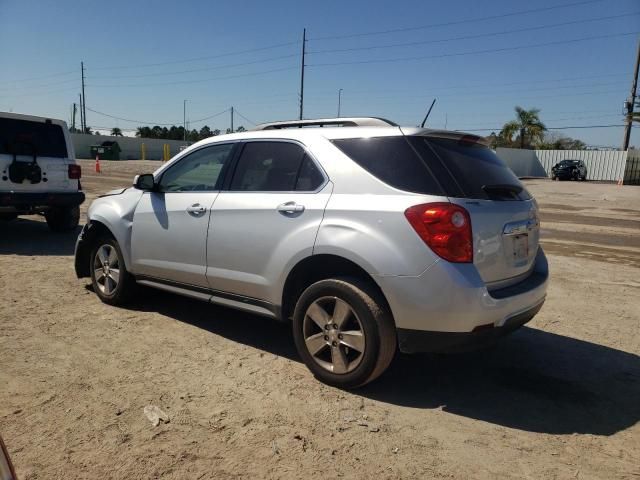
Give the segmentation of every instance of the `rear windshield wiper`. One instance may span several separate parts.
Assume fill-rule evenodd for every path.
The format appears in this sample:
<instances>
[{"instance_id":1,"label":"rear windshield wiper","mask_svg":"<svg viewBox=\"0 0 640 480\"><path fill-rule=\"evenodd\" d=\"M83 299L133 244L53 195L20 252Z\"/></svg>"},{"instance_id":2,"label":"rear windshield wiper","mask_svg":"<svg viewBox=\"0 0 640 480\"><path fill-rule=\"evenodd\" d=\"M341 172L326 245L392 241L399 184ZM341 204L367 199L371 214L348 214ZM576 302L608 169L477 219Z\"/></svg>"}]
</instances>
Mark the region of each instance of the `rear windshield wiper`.
<instances>
[{"instance_id":1,"label":"rear windshield wiper","mask_svg":"<svg viewBox=\"0 0 640 480\"><path fill-rule=\"evenodd\" d=\"M492 193L500 193L505 192L512 193L517 195L523 191L523 187L517 185L503 184L494 184L492 185L482 185L482 190L489 194Z\"/></svg>"},{"instance_id":2,"label":"rear windshield wiper","mask_svg":"<svg viewBox=\"0 0 640 480\"><path fill-rule=\"evenodd\" d=\"M503 184L496 184L492 185L484 185L480 188L487 194L489 198L496 200L507 200L505 199L514 200L519 199L519 194L523 191L523 187L517 185Z\"/></svg>"}]
</instances>

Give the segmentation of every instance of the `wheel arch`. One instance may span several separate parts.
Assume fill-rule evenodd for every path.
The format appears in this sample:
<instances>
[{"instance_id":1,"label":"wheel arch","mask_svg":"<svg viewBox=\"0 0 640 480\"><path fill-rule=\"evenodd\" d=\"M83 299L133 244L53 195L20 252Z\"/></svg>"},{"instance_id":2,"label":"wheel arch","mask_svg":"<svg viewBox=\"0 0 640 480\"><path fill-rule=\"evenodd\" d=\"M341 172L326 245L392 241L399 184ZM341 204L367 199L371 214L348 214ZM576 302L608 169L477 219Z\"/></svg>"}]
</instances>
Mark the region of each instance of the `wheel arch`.
<instances>
[{"instance_id":1,"label":"wheel arch","mask_svg":"<svg viewBox=\"0 0 640 480\"><path fill-rule=\"evenodd\" d=\"M382 289L372 276L363 268L351 260L334 254L315 254L300 260L290 271L284 283L281 305L281 319L288 322L292 317L296 302L300 295L308 286L320 280L338 277L355 277L368 283L375 289L384 305L393 318L391 309Z\"/></svg>"},{"instance_id":2,"label":"wheel arch","mask_svg":"<svg viewBox=\"0 0 640 480\"><path fill-rule=\"evenodd\" d=\"M92 219L87 224L83 230L80 237L77 242L75 252L75 270L78 278L90 277L90 255L96 240L104 236L108 236L113 238L120 243L120 241L110 228L100 220ZM124 259L125 263L125 268L127 268L127 259ZM123 256L125 255L123 251Z\"/></svg>"}]
</instances>

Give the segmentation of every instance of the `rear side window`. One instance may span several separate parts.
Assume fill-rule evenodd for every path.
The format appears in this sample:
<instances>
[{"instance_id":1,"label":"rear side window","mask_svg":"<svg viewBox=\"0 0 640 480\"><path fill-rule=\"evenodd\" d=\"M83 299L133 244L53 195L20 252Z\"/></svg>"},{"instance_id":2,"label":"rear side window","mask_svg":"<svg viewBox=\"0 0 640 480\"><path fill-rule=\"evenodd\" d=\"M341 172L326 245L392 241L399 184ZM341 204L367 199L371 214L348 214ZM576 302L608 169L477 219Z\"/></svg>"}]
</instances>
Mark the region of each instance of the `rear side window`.
<instances>
[{"instance_id":1,"label":"rear side window","mask_svg":"<svg viewBox=\"0 0 640 480\"><path fill-rule=\"evenodd\" d=\"M438 161L433 153L425 152L419 157L404 136L393 136L389 137L359 138L333 140L333 144L360 166L383 182L397 189L418 193L440 195L444 193L432 174L433 170L430 164Z\"/></svg>"},{"instance_id":2,"label":"rear side window","mask_svg":"<svg viewBox=\"0 0 640 480\"><path fill-rule=\"evenodd\" d=\"M489 148L479 143L433 137L422 137L414 136L410 140L420 153L429 154L431 146L462 190L465 198L500 200L525 200L531 198L511 169Z\"/></svg>"},{"instance_id":3,"label":"rear side window","mask_svg":"<svg viewBox=\"0 0 640 480\"><path fill-rule=\"evenodd\" d=\"M314 191L323 183L324 178L316 166L306 154L303 148L299 145L287 142L248 142L243 149L230 185L230 191L261 191L265 192L284 191Z\"/></svg>"},{"instance_id":4,"label":"rear side window","mask_svg":"<svg viewBox=\"0 0 640 480\"><path fill-rule=\"evenodd\" d=\"M61 126L55 124L7 118L0 118L0 154L46 157L67 158L68 154L63 130Z\"/></svg>"}]
</instances>

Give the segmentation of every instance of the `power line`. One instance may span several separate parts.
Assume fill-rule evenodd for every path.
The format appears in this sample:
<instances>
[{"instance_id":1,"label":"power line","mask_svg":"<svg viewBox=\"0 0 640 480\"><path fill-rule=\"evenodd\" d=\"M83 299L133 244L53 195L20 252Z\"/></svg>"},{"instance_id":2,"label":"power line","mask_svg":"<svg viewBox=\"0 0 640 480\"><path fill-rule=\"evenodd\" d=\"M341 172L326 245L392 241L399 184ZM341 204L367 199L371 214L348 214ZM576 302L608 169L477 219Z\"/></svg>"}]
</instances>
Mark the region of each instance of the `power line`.
<instances>
[{"instance_id":1,"label":"power line","mask_svg":"<svg viewBox=\"0 0 640 480\"><path fill-rule=\"evenodd\" d=\"M549 28L614 19L640 14L640 12L631 12L617 15L580 20L576 20L572 21L529 27L470 35L420 41L401 43L377 45L361 47L334 49L319 50L307 52L310 54L319 54L345 52L390 48L413 46L452 41L461 40L482 38L486 37L539 30Z\"/></svg>"},{"instance_id":2,"label":"power line","mask_svg":"<svg viewBox=\"0 0 640 480\"><path fill-rule=\"evenodd\" d=\"M234 113L236 114L248 122L253 125L257 125L257 123L249 119L238 111L237 109L234 109Z\"/></svg>"},{"instance_id":3,"label":"power line","mask_svg":"<svg viewBox=\"0 0 640 480\"><path fill-rule=\"evenodd\" d=\"M606 128L623 127L625 124L612 124L610 125L589 125L573 126L551 127L546 127L547 130L555 130L578 129ZM472 129L456 129L455 131L475 132L494 131L498 131L502 130L502 127L498 127L496 128Z\"/></svg>"},{"instance_id":4,"label":"power line","mask_svg":"<svg viewBox=\"0 0 640 480\"><path fill-rule=\"evenodd\" d=\"M207 82L217 80L231 79L245 77L256 76L271 73L297 69L297 67L287 67L285 68L281 68L242 74L233 75L229 76L215 77L205 79L180 81L156 83L146 83L122 85L114 84L116 85L88 85L88 86L100 88L113 88L136 87L162 86L182 84L189 84Z\"/></svg>"},{"instance_id":5,"label":"power line","mask_svg":"<svg viewBox=\"0 0 640 480\"><path fill-rule=\"evenodd\" d=\"M64 72L56 73L42 76L26 78L13 80L7 80L0 83L12 83L25 82L44 79L73 74L74 74L78 73L75 71L68 71Z\"/></svg>"},{"instance_id":6,"label":"power line","mask_svg":"<svg viewBox=\"0 0 640 480\"><path fill-rule=\"evenodd\" d=\"M279 48L300 43L299 41L295 41L291 42L283 43L250 49L231 52L213 55L198 57L187 59L171 61L155 63L139 64L131 65L92 67L92 69L97 70L119 69L140 68L186 63L198 61L232 56Z\"/></svg>"},{"instance_id":7,"label":"power line","mask_svg":"<svg viewBox=\"0 0 640 480\"><path fill-rule=\"evenodd\" d=\"M630 32L584 37L575 39L563 40L541 43L499 48L443 54L420 56L403 57L390 59L370 60L353 61L326 63L311 64L306 66L312 67L350 65L361 64L392 63L406 61L440 58L462 56L520 50L527 48L533 48L580 42L584 41L633 35L640 33L637 31Z\"/></svg>"},{"instance_id":8,"label":"power line","mask_svg":"<svg viewBox=\"0 0 640 480\"><path fill-rule=\"evenodd\" d=\"M44 88L61 85L64 84L77 82L76 78L65 80L46 84L32 85L18 85L10 87L6 86L0 86L0 89L5 90L25 89Z\"/></svg>"},{"instance_id":9,"label":"power line","mask_svg":"<svg viewBox=\"0 0 640 480\"><path fill-rule=\"evenodd\" d=\"M386 34L419 30L438 27L457 25L476 22L522 15L571 7L603 2L605 0L587 0L566 4L517 11L509 13L493 15L439 23L435 23L412 27L399 28L386 30L327 36L311 38L309 40L313 41L350 38Z\"/></svg>"},{"instance_id":10,"label":"power line","mask_svg":"<svg viewBox=\"0 0 640 480\"><path fill-rule=\"evenodd\" d=\"M9 97L13 98L22 97L29 97L47 95L54 93L57 93L73 91L78 91L77 87L66 87L68 88L49 90L50 91L33 92L29 92L17 94L3 93L0 92L0 97Z\"/></svg>"},{"instance_id":11,"label":"power line","mask_svg":"<svg viewBox=\"0 0 640 480\"><path fill-rule=\"evenodd\" d=\"M178 125L182 122L163 123L151 122L129 119L125 118L116 116L102 112L86 107L86 109L92 112L106 117L111 118L122 121L133 123L149 125L160 126L171 126ZM225 110L209 116L195 120L189 122L192 123L198 123L202 121L210 119L221 115L229 111L229 109L225 109Z\"/></svg>"},{"instance_id":12,"label":"power line","mask_svg":"<svg viewBox=\"0 0 640 480\"><path fill-rule=\"evenodd\" d=\"M201 68L178 71L175 71L163 73L153 73L129 75L122 75L108 76L100 75L99 80L108 79L131 78L156 77L160 75L164 76L171 75L181 75L181 74L205 71L242 66L264 63L298 56L297 52L296 54L292 54L274 57L258 60L246 62L230 64L210 66Z\"/></svg>"}]
</instances>

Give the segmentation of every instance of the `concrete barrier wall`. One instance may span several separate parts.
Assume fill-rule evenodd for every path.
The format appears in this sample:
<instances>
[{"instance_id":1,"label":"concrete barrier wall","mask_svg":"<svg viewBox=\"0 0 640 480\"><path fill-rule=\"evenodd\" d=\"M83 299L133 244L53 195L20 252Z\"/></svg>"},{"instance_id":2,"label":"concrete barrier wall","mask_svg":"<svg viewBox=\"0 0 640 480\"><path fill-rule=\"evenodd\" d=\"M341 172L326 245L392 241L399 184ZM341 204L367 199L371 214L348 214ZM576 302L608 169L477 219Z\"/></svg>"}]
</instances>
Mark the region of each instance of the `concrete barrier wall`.
<instances>
[{"instance_id":1,"label":"concrete barrier wall","mask_svg":"<svg viewBox=\"0 0 640 480\"><path fill-rule=\"evenodd\" d=\"M556 163L567 159L584 161L587 168L587 180L616 181L624 178L627 155L627 151L603 151L581 150L527 150L504 148L499 148L495 151L499 157L504 160L517 176L522 177L530 176L539 177L550 177L551 169Z\"/></svg>"},{"instance_id":2,"label":"concrete barrier wall","mask_svg":"<svg viewBox=\"0 0 640 480\"><path fill-rule=\"evenodd\" d=\"M141 159L141 147L144 142L146 149L146 159L151 160L162 160L163 144L170 144L170 156L172 157L179 152L179 147L186 144L185 142L173 140L154 139L133 137L120 137L100 135L89 135L72 133L71 136L77 158L84 159L88 159L92 157L90 153L90 146L100 144L104 141L117 141L121 149L120 158L121 160ZM189 145L194 142L186 142Z\"/></svg>"}]
</instances>

